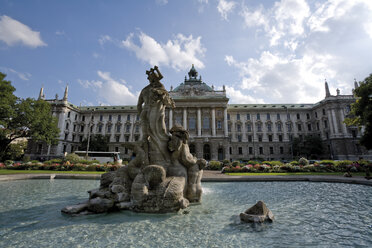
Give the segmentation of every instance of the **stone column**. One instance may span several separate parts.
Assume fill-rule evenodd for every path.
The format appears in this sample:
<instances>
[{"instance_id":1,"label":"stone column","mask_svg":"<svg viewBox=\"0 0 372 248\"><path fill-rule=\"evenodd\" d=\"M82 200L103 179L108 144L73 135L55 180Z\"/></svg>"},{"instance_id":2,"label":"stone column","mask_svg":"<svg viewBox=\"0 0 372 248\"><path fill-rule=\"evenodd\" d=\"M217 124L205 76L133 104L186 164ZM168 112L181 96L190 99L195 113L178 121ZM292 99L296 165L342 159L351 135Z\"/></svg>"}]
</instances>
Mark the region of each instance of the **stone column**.
<instances>
[{"instance_id":1,"label":"stone column","mask_svg":"<svg viewBox=\"0 0 372 248\"><path fill-rule=\"evenodd\" d=\"M335 109L333 109L331 110L332 118L332 119L334 126L335 135L337 135L339 132L338 128L336 115L335 113Z\"/></svg>"},{"instance_id":2,"label":"stone column","mask_svg":"<svg viewBox=\"0 0 372 248\"><path fill-rule=\"evenodd\" d=\"M173 126L173 110L171 109L169 109L169 131Z\"/></svg>"},{"instance_id":3,"label":"stone column","mask_svg":"<svg viewBox=\"0 0 372 248\"><path fill-rule=\"evenodd\" d=\"M343 133L345 136L348 136L347 128L345 123L344 122L345 114L344 110L345 111L344 109L340 111L341 121L341 122Z\"/></svg>"},{"instance_id":4,"label":"stone column","mask_svg":"<svg viewBox=\"0 0 372 248\"><path fill-rule=\"evenodd\" d=\"M327 110L328 123L330 132L329 136L330 135L335 135L336 131L335 130L334 124L331 116L331 110Z\"/></svg>"},{"instance_id":5,"label":"stone column","mask_svg":"<svg viewBox=\"0 0 372 248\"><path fill-rule=\"evenodd\" d=\"M228 128L227 113L227 106L224 110L224 123L225 137L228 137Z\"/></svg>"},{"instance_id":6,"label":"stone column","mask_svg":"<svg viewBox=\"0 0 372 248\"><path fill-rule=\"evenodd\" d=\"M198 108L197 111L197 124L198 136L201 136L201 108Z\"/></svg>"},{"instance_id":7,"label":"stone column","mask_svg":"<svg viewBox=\"0 0 372 248\"><path fill-rule=\"evenodd\" d=\"M183 109L183 126L186 131L187 129L187 109L185 106Z\"/></svg>"},{"instance_id":8,"label":"stone column","mask_svg":"<svg viewBox=\"0 0 372 248\"><path fill-rule=\"evenodd\" d=\"M212 108L212 124L211 122L212 128L212 136L216 136L216 130L215 115L215 108Z\"/></svg>"}]
</instances>

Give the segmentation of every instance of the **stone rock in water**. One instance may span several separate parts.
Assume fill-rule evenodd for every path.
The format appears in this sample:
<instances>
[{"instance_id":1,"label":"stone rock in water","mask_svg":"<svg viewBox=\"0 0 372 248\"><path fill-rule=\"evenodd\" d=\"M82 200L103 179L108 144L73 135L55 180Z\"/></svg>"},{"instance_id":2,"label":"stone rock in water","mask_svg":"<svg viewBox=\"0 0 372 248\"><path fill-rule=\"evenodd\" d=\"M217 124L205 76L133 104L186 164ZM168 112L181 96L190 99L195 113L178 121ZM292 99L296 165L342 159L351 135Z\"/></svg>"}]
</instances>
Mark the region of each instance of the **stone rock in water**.
<instances>
[{"instance_id":1,"label":"stone rock in water","mask_svg":"<svg viewBox=\"0 0 372 248\"><path fill-rule=\"evenodd\" d=\"M273 213L267 208L266 204L262 201L258 201L255 205L248 209L243 213L240 214L240 217L241 221L246 222L261 223L267 221L271 222L275 220Z\"/></svg>"}]
</instances>

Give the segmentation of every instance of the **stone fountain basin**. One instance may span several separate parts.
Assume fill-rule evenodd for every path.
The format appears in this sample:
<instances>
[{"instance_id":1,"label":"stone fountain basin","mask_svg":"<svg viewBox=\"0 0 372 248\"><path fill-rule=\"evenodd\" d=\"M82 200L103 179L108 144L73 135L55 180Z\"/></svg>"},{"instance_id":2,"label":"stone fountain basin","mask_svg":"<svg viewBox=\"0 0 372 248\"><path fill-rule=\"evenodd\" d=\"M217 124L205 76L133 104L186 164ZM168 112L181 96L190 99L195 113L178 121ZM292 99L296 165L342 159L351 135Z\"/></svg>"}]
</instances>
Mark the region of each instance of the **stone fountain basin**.
<instances>
[{"instance_id":1,"label":"stone fountain basin","mask_svg":"<svg viewBox=\"0 0 372 248\"><path fill-rule=\"evenodd\" d=\"M259 182L203 183L203 204L194 205L176 214L142 214L125 211L113 213L75 217L61 215L60 210L63 206L86 200L88 190L98 186L99 180L38 180L0 181L0 203L0 247L108 247L249 247L292 247L305 246L372 247L372 217L371 213L372 199L371 187L361 185L301 182ZM276 219L274 223L254 224L241 223L238 215L259 200L263 200L274 214Z\"/></svg>"}]
</instances>

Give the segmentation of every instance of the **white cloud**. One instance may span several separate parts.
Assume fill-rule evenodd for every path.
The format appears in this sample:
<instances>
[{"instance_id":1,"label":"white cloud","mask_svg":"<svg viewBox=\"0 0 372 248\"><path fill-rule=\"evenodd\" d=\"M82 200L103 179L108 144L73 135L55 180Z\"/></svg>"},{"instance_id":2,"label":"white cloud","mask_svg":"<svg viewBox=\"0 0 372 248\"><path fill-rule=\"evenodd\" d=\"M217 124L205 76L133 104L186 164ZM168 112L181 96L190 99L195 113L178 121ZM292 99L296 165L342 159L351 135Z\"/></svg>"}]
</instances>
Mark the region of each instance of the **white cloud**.
<instances>
[{"instance_id":1,"label":"white cloud","mask_svg":"<svg viewBox=\"0 0 372 248\"><path fill-rule=\"evenodd\" d=\"M84 88L93 90L93 91L97 92L98 97L104 100L105 104L112 105L123 105L136 104L139 93L133 94L126 85L125 80L122 79L116 80L112 78L110 72L103 72L99 70L97 73L99 80L91 80L93 81L85 80L78 80L79 84L81 84Z\"/></svg>"},{"instance_id":2,"label":"white cloud","mask_svg":"<svg viewBox=\"0 0 372 248\"><path fill-rule=\"evenodd\" d=\"M112 38L108 35L101 35L99 39L98 40L99 44L102 45L103 45L107 42L113 41L112 40Z\"/></svg>"},{"instance_id":3,"label":"white cloud","mask_svg":"<svg viewBox=\"0 0 372 248\"><path fill-rule=\"evenodd\" d=\"M28 81L32 75L30 73L26 72L19 72L11 68L1 67L0 68L0 69L4 71L4 72L8 72L14 74L20 78L21 80Z\"/></svg>"},{"instance_id":4,"label":"white cloud","mask_svg":"<svg viewBox=\"0 0 372 248\"><path fill-rule=\"evenodd\" d=\"M54 33L58 36L64 36L65 34L65 32L64 31L60 31L58 30Z\"/></svg>"},{"instance_id":5,"label":"white cloud","mask_svg":"<svg viewBox=\"0 0 372 248\"><path fill-rule=\"evenodd\" d=\"M223 19L226 20L228 19L227 15L231 12L232 12L234 8L236 5L237 4L233 1L219 0L219 2L217 6L217 9Z\"/></svg>"},{"instance_id":6,"label":"white cloud","mask_svg":"<svg viewBox=\"0 0 372 248\"><path fill-rule=\"evenodd\" d=\"M227 96L230 100L229 99L229 103L237 103L235 104L244 103L264 103L263 99L259 98L256 98L248 94L244 94L241 90L238 90L233 87L227 86L225 86Z\"/></svg>"},{"instance_id":7,"label":"white cloud","mask_svg":"<svg viewBox=\"0 0 372 248\"><path fill-rule=\"evenodd\" d=\"M166 5L168 2L168 0L156 0L156 3L159 5Z\"/></svg>"},{"instance_id":8,"label":"white cloud","mask_svg":"<svg viewBox=\"0 0 372 248\"><path fill-rule=\"evenodd\" d=\"M204 11L204 8L207 4L208 6L208 0L198 0L199 4L198 12L201 13L205 12Z\"/></svg>"},{"instance_id":9,"label":"white cloud","mask_svg":"<svg viewBox=\"0 0 372 248\"><path fill-rule=\"evenodd\" d=\"M15 45L19 43L34 48L41 46L46 46L47 44L43 42L40 36L40 32L33 31L31 28L22 23L7 16L4 15L0 17L0 40L4 42L9 46Z\"/></svg>"},{"instance_id":10,"label":"white cloud","mask_svg":"<svg viewBox=\"0 0 372 248\"><path fill-rule=\"evenodd\" d=\"M204 68L204 63L197 57L204 57L205 49L202 45L200 36L194 39L192 35L188 36L188 37L181 34L176 35L175 39L169 40L164 44L159 43L153 38L142 32L138 36L140 45L137 45L133 42L134 34L131 33L126 40L122 41L122 45L126 48L134 52L138 58L150 64L151 66L156 65L164 65L169 66L177 70L186 70L191 64L195 64L198 68Z\"/></svg>"}]
</instances>

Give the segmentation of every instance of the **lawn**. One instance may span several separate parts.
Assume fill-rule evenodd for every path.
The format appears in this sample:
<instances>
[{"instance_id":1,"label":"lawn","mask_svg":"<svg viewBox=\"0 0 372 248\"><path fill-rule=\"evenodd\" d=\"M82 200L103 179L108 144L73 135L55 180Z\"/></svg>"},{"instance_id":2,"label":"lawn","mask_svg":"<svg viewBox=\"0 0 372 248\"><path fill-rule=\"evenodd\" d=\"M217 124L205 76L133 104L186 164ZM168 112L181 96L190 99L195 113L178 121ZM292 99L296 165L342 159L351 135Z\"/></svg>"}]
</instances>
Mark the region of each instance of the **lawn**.
<instances>
[{"instance_id":1,"label":"lawn","mask_svg":"<svg viewBox=\"0 0 372 248\"><path fill-rule=\"evenodd\" d=\"M344 172L309 172L285 173L246 173L240 172L242 173L225 173L226 175L235 176L289 176L308 175L325 175L330 176L328 175L335 176L343 176L344 174ZM355 172L357 173L352 173L353 176L365 176L365 173L363 172Z\"/></svg>"},{"instance_id":2,"label":"lawn","mask_svg":"<svg viewBox=\"0 0 372 248\"><path fill-rule=\"evenodd\" d=\"M0 175L20 174L102 174L106 172L100 171L62 171L44 170L14 170L0 169Z\"/></svg>"}]
</instances>

